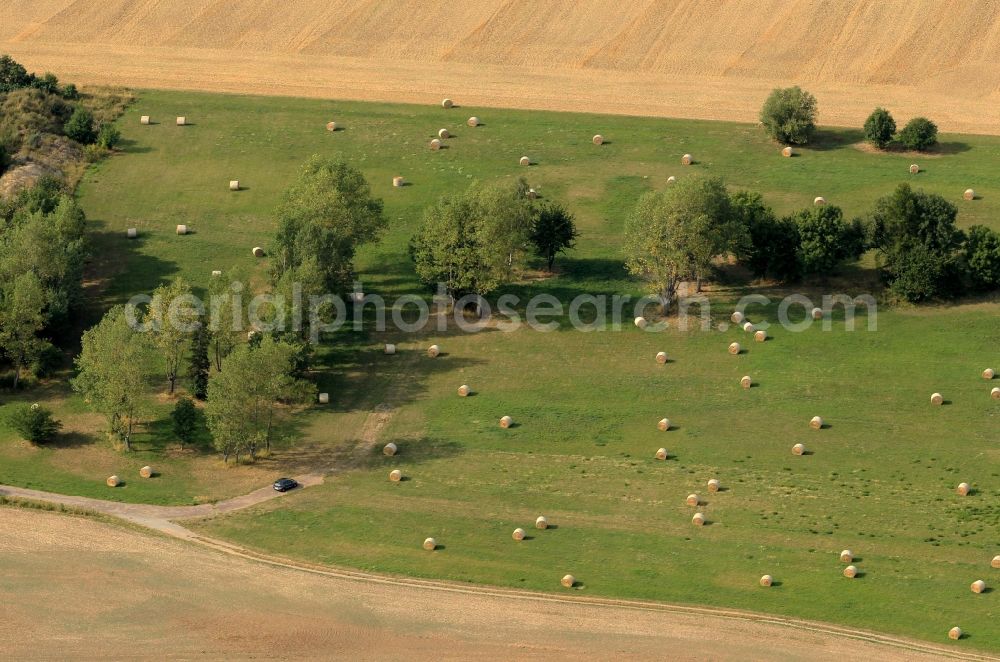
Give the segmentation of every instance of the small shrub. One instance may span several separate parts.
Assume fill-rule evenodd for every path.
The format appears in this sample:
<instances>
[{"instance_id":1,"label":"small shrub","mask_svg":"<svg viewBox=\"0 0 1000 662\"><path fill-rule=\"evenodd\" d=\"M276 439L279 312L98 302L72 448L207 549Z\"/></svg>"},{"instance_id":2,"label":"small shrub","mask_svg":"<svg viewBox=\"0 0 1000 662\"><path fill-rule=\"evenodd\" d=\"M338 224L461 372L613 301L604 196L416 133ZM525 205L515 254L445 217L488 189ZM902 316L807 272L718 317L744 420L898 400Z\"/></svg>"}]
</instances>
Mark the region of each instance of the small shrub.
<instances>
[{"instance_id":1,"label":"small shrub","mask_svg":"<svg viewBox=\"0 0 1000 662\"><path fill-rule=\"evenodd\" d=\"M80 94L75 84L69 83L63 87L61 91L61 95L64 99L71 100L77 100L80 98Z\"/></svg>"},{"instance_id":2,"label":"small shrub","mask_svg":"<svg viewBox=\"0 0 1000 662\"><path fill-rule=\"evenodd\" d=\"M197 420L197 411L193 401L189 398L181 398L177 402L172 413L173 430L175 434L182 443L190 443L194 440Z\"/></svg>"},{"instance_id":3,"label":"small shrub","mask_svg":"<svg viewBox=\"0 0 1000 662\"><path fill-rule=\"evenodd\" d=\"M964 250L964 256L965 268L974 289L985 291L1000 288L1000 233L980 224L968 229Z\"/></svg>"},{"instance_id":4,"label":"small shrub","mask_svg":"<svg viewBox=\"0 0 1000 662\"><path fill-rule=\"evenodd\" d=\"M807 144L816 130L817 101L813 95L797 86L794 87L774 90L765 102L760 113L760 119L770 137L783 143L798 144Z\"/></svg>"},{"instance_id":5,"label":"small shrub","mask_svg":"<svg viewBox=\"0 0 1000 662\"><path fill-rule=\"evenodd\" d=\"M54 419L51 411L37 404L21 404L14 407L9 417L10 426L24 439L33 443L44 443L52 439L62 426L60 422Z\"/></svg>"},{"instance_id":6,"label":"small shrub","mask_svg":"<svg viewBox=\"0 0 1000 662\"><path fill-rule=\"evenodd\" d=\"M933 122L926 118L922 117L917 117L909 121L898 136L900 142L911 149L919 151L924 151L937 143L937 127Z\"/></svg>"},{"instance_id":7,"label":"small shrub","mask_svg":"<svg viewBox=\"0 0 1000 662\"><path fill-rule=\"evenodd\" d=\"M97 139L97 133L94 128L94 121L93 114L88 110L80 106L78 106L64 126L64 132L66 136L84 145L92 145Z\"/></svg>"},{"instance_id":8,"label":"small shrub","mask_svg":"<svg viewBox=\"0 0 1000 662\"><path fill-rule=\"evenodd\" d=\"M866 140L871 144L879 149L883 149L888 146L896 132L896 124L891 114L884 108L878 107L871 114L864 123L864 131Z\"/></svg>"},{"instance_id":9,"label":"small shrub","mask_svg":"<svg viewBox=\"0 0 1000 662\"><path fill-rule=\"evenodd\" d=\"M103 124L100 128L97 139L97 144L103 148L108 150L112 150L120 140L121 136L120 131L112 124Z\"/></svg>"}]
</instances>

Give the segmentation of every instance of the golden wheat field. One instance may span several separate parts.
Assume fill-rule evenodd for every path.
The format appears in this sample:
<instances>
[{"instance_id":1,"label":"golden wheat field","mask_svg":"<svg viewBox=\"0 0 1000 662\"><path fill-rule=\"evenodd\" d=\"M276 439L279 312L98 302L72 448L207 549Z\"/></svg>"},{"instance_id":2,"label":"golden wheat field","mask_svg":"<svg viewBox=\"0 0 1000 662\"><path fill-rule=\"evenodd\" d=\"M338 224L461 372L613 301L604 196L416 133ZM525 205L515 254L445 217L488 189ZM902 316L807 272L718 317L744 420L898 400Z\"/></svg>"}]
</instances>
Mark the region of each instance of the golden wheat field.
<instances>
[{"instance_id":1,"label":"golden wheat field","mask_svg":"<svg viewBox=\"0 0 1000 662\"><path fill-rule=\"evenodd\" d=\"M468 104L752 121L763 98L775 86L798 82L818 95L824 124L858 124L876 104L889 105L901 120L920 113L934 118L945 131L1000 133L1000 65L1000 3L995 0L860 0L856 1L784 0L733 1L719 0L486 0L476 3L417 0L6 0L0 30L0 48L35 69L58 71L65 80L155 87L430 103L446 95Z\"/></svg>"}]
</instances>

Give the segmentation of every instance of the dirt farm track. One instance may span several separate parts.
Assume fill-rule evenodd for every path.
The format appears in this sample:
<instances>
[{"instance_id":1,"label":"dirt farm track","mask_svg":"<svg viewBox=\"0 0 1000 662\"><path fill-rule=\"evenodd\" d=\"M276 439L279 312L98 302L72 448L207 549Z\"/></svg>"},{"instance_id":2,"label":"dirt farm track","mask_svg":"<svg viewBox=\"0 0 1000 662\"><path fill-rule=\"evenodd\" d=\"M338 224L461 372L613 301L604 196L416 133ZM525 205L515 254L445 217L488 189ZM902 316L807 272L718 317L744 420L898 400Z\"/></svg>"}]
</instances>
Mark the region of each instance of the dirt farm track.
<instances>
[{"instance_id":1,"label":"dirt farm track","mask_svg":"<svg viewBox=\"0 0 1000 662\"><path fill-rule=\"evenodd\" d=\"M753 121L762 100L772 87L798 82L819 97L822 124L858 126L875 105L887 105L902 122L919 113L931 117L946 131L1000 134L1000 3L995 0L761 0L754 2L711 0L485 0L475 3L411 0L5 0L0 28L0 48L36 71L57 71L61 78L82 83L426 103L453 96L459 104Z\"/></svg>"}]
</instances>

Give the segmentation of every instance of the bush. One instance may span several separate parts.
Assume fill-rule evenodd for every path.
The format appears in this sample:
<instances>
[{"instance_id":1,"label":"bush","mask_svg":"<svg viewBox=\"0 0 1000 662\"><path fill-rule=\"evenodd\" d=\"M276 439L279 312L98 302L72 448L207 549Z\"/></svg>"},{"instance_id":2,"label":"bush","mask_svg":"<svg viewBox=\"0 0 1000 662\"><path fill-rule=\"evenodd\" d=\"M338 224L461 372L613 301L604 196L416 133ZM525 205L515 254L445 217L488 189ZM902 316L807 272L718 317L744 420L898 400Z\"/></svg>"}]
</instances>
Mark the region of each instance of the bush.
<instances>
[{"instance_id":1,"label":"bush","mask_svg":"<svg viewBox=\"0 0 1000 662\"><path fill-rule=\"evenodd\" d=\"M77 100L81 97L75 84L69 83L63 87L61 91L61 95L64 99L71 100Z\"/></svg>"},{"instance_id":2,"label":"bush","mask_svg":"<svg viewBox=\"0 0 1000 662\"><path fill-rule=\"evenodd\" d=\"M885 108L878 107L871 114L864 123L864 132L866 140L871 144L879 149L884 149L891 141L896 131L896 124L890 113Z\"/></svg>"},{"instance_id":3,"label":"bush","mask_svg":"<svg viewBox=\"0 0 1000 662\"><path fill-rule=\"evenodd\" d=\"M181 398L177 402L172 413L173 430L175 434L182 443L190 443L194 440L197 420L197 411L193 401L189 398Z\"/></svg>"},{"instance_id":4,"label":"bush","mask_svg":"<svg viewBox=\"0 0 1000 662\"><path fill-rule=\"evenodd\" d=\"M63 351L49 342L42 346L37 355L32 362L30 368L30 372L39 378L44 378L49 377L65 365L66 359Z\"/></svg>"},{"instance_id":5,"label":"bush","mask_svg":"<svg viewBox=\"0 0 1000 662\"><path fill-rule=\"evenodd\" d=\"M7 92L29 86L34 77L26 71L25 67L15 61L8 55L4 55L0 57L0 93Z\"/></svg>"},{"instance_id":6,"label":"bush","mask_svg":"<svg viewBox=\"0 0 1000 662\"><path fill-rule=\"evenodd\" d=\"M103 124L100 128L97 139L97 144L104 149L110 150L114 148L120 140L121 136L120 131L112 124Z\"/></svg>"},{"instance_id":7,"label":"bush","mask_svg":"<svg viewBox=\"0 0 1000 662\"><path fill-rule=\"evenodd\" d=\"M79 105L64 126L64 132L66 136L84 145L94 144L97 139L97 133L94 128L94 122L93 113Z\"/></svg>"},{"instance_id":8,"label":"bush","mask_svg":"<svg viewBox=\"0 0 1000 662\"><path fill-rule=\"evenodd\" d=\"M760 113L760 119L770 137L783 143L798 144L807 144L816 130L817 101L813 95L796 86L794 87L774 90L765 102Z\"/></svg>"},{"instance_id":9,"label":"bush","mask_svg":"<svg viewBox=\"0 0 1000 662\"><path fill-rule=\"evenodd\" d=\"M912 150L923 151L937 143L937 127L933 122L926 118L922 117L918 117L909 121L900 133L898 137L900 142Z\"/></svg>"},{"instance_id":10,"label":"bush","mask_svg":"<svg viewBox=\"0 0 1000 662\"><path fill-rule=\"evenodd\" d=\"M989 291L1000 287L1000 233L981 225L975 225L968 230L964 249L965 269L972 288L982 291Z\"/></svg>"},{"instance_id":11,"label":"bush","mask_svg":"<svg viewBox=\"0 0 1000 662\"><path fill-rule=\"evenodd\" d=\"M865 243L865 233L860 220L850 223L844 220L841 208L831 205L806 209L793 217L798 229L799 243L798 254L799 262L803 275L827 275L832 272L843 262L849 259L858 259L864 251Z\"/></svg>"},{"instance_id":12,"label":"bush","mask_svg":"<svg viewBox=\"0 0 1000 662\"><path fill-rule=\"evenodd\" d=\"M62 427L61 423L52 417L52 412L36 403L32 405L22 404L14 406L9 418L10 426L24 439L33 443L44 443L51 440Z\"/></svg>"},{"instance_id":13,"label":"bush","mask_svg":"<svg viewBox=\"0 0 1000 662\"><path fill-rule=\"evenodd\" d=\"M40 78L35 77L30 86L49 94L59 95L60 91L57 77L49 71Z\"/></svg>"},{"instance_id":14,"label":"bush","mask_svg":"<svg viewBox=\"0 0 1000 662\"><path fill-rule=\"evenodd\" d=\"M4 173L9 165L10 161L7 151L6 147L2 144L0 144L0 176Z\"/></svg>"}]
</instances>

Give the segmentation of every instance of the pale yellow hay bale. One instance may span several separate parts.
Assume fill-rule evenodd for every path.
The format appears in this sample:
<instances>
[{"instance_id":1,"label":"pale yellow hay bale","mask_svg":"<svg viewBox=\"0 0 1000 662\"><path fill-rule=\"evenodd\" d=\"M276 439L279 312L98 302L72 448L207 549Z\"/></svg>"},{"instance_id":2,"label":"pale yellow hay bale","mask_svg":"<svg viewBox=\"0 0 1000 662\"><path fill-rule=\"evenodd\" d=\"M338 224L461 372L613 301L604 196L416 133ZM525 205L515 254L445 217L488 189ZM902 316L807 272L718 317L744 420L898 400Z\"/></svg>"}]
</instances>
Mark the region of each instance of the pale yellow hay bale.
<instances>
[{"instance_id":1,"label":"pale yellow hay bale","mask_svg":"<svg viewBox=\"0 0 1000 662\"><path fill-rule=\"evenodd\" d=\"M963 197L965 200L970 201L975 199L976 194L974 190L970 188L964 191Z\"/></svg>"},{"instance_id":2,"label":"pale yellow hay bale","mask_svg":"<svg viewBox=\"0 0 1000 662\"><path fill-rule=\"evenodd\" d=\"M185 235L189 232L188 226L183 224L176 225L176 234L181 235Z\"/></svg>"},{"instance_id":3,"label":"pale yellow hay bale","mask_svg":"<svg viewBox=\"0 0 1000 662\"><path fill-rule=\"evenodd\" d=\"M529 188L526 194L526 197L531 200L534 200L538 198L538 194L537 191L533 188Z\"/></svg>"},{"instance_id":4,"label":"pale yellow hay bale","mask_svg":"<svg viewBox=\"0 0 1000 662\"><path fill-rule=\"evenodd\" d=\"M257 334L258 332L255 330L249 330L247 334L247 340L249 341L253 339Z\"/></svg>"},{"instance_id":5,"label":"pale yellow hay bale","mask_svg":"<svg viewBox=\"0 0 1000 662\"><path fill-rule=\"evenodd\" d=\"M392 482L400 482L402 479L402 472L398 469L393 469L389 474L389 480Z\"/></svg>"},{"instance_id":6,"label":"pale yellow hay bale","mask_svg":"<svg viewBox=\"0 0 1000 662\"><path fill-rule=\"evenodd\" d=\"M734 355L738 355L741 351L741 347L739 343L734 342L729 345L728 350L729 354Z\"/></svg>"},{"instance_id":7,"label":"pale yellow hay bale","mask_svg":"<svg viewBox=\"0 0 1000 662\"><path fill-rule=\"evenodd\" d=\"M663 418L658 421L657 428L661 431L665 431L669 430L671 424L669 418Z\"/></svg>"},{"instance_id":8,"label":"pale yellow hay bale","mask_svg":"<svg viewBox=\"0 0 1000 662\"><path fill-rule=\"evenodd\" d=\"M994 556L991 562L991 567L998 569L1000 569L1000 555Z\"/></svg>"},{"instance_id":9,"label":"pale yellow hay bale","mask_svg":"<svg viewBox=\"0 0 1000 662\"><path fill-rule=\"evenodd\" d=\"M154 472L152 467L147 465L142 467L139 472L140 476L143 478L151 478Z\"/></svg>"},{"instance_id":10,"label":"pale yellow hay bale","mask_svg":"<svg viewBox=\"0 0 1000 662\"><path fill-rule=\"evenodd\" d=\"M994 379L995 375L995 371L991 368L986 368L982 373L982 378L985 380L990 380Z\"/></svg>"},{"instance_id":11,"label":"pale yellow hay bale","mask_svg":"<svg viewBox=\"0 0 1000 662\"><path fill-rule=\"evenodd\" d=\"M240 189L240 184L239 180L230 180L229 185L229 190L234 191L239 191Z\"/></svg>"},{"instance_id":12,"label":"pale yellow hay bale","mask_svg":"<svg viewBox=\"0 0 1000 662\"><path fill-rule=\"evenodd\" d=\"M444 140L444 139L448 139L450 136L450 132L445 128L441 128L438 132L438 138Z\"/></svg>"},{"instance_id":13,"label":"pale yellow hay bale","mask_svg":"<svg viewBox=\"0 0 1000 662\"><path fill-rule=\"evenodd\" d=\"M470 394L471 390L468 385L462 384L458 389L458 395L462 397L466 397Z\"/></svg>"},{"instance_id":14,"label":"pale yellow hay bale","mask_svg":"<svg viewBox=\"0 0 1000 662\"><path fill-rule=\"evenodd\" d=\"M948 637L953 640L958 640L962 638L963 633L960 627L957 626L950 629L948 633Z\"/></svg>"},{"instance_id":15,"label":"pale yellow hay bale","mask_svg":"<svg viewBox=\"0 0 1000 662\"><path fill-rule=\"evenodd\" d=\"M731 323L738 325L742 325L746 320L745 315L739 311L734 311L731 316Z\"/></svg>"},{"instance_id":16,"label":"pale yellow hay bale","mask_svg":"<svg viewBox=\"0 0 1000 662\"><path fill-rule=\"evenodd\" d=\"M857 576L858 570L856 566L852 565L848 565L843 571L844 577L849 578L854 578Z\"/></svg>"},{"instance_id":17,"label":"pale yellow hay bale","mask_svg":"<svg viewBox=\"0 0 1000 662\"><path fill-rule=\"evenodd\" d=\"M427 356L431 358L435 358L439 356L440 352L440 348L437 344L433 344L428 348L427 352Z\"/></svg>"},{"instance_id":18,"label":"pale yellow hay bale","mask_svg":"<svg viewBox=\"0 0 1000 662\"><path fill-rule=\"evenodd\" d=\"M121 481L117 475L113 475L108 477L106 481L106 485L113 488L119 486Z\"/></svg>"},{"instance_id":19,"label":"pale yellow hay bale","mask_svg":"<svg viewBox=\"0 0 1000 662\"><path fill-rule=\"evenodd\" d=\"M1000 387L994 387L991 391L991 398L995 400L1000 400Z\"/></svg>"},{"instance_id":20,"label":"pale yellow hay bale","mask_svg":"<svg viewBox=\"0 0 1000 662\"><path fill-rule=\"evenodd\" d=\"M396 345L391 343L386 343L384 347L384 353L387 355L394 355L396 352Z\"/></svg>"},{"instance_id":21,"label":"pale yellow hay bale","mask_svg":"<svg viewBox=\"0 0 1000 662\"><path fill-rule=\"evenodd\" d=\"M743 330L747 333L755 333L756 327L749 321L745 321L742 326Z\"/></svg>"},{"instance_id":22,"label":"pale yellow hay bale","mask_svg":"<svg viewBox=\"0 0 1000 662\"><path fill-rule=\"evenodd\" d=\"M643 317L635 317L634 322L635 326L640 329L645 329L647 326L647 320Z\"/></svg>"},{"instance_id":23,"label":"pale yellow hay bale","mask_svg":"<svg viewBox=\"0 0 1000 662\"><path fill-rule=\"evenodd\" d=\"M977 580L972 583L970 587L973 593L980 594L984 592L987 587L986 583L982 580Z\"/></svg>"},{"instance_id":24,"label":"pale yellow hay bale","mask_svg":"<svg viewBox=\"0 0 1000 662\"><path fill-rule=\"evenodd\" d=\"M352 292L350 296L353 303L358 304L363 304L365 296L363 292Z\"/></svg>"},{"instance_id":25,"label":"pale yellow hay bale","mask_svg":"<svg viewBox=\"0 0 1000 662\"><path fill-rule=\"evenodd\" d=\"M660 352L656 353L656 362L661 365L667 363L667 356L666 352Z\"/></svg>"},{"instance_id":26,"label":"pale yellow hay bale","mask_svg":"<svg viewBox=\"0 0 1000 662\"><path fill-rule=\"evenodd\" d=\"M398 448L396 444L392 442L386 443L383 448L383 454L386 456L393 456L397 454Z\"/></svg>"},{"instance_id":27,"label":"pale yellow hay bale","mask_svg":"<svg viewBox=\"0 0 1000 662\"><path fill-rule=\"evenodd\" d=\"M706 521L705 515L701 512L697 512L692 518L692 524L699 527L704 525Z\"/></svg>"},{"instance_id":28,"label":"pale yellow hay bale","mask_svg":"<svg viewBox=\"0 0 1000 662\"><path fill-rule=\"evenodd\" d=\"M144 115L140 117L140 124L143 125L149 125L151 121L150 116L146 115Z\"/></svg>"},{"instance_id":29,"label":"pale yellow hay bale","mask_svg":"<svg viewBox=\"0 0 1000 662\"><path fill-rule=\"evenodd\" d=\"M681 161L682 165L683 165L687 166L692 164L693 162L693 158L691 154L684 154L682 157Z\"/></svg>"},{"instance_id":30,"label":"pale yellow hay bale","mask_svg":"<svg viewBox=\"0 0 1000 662\"><path fill-rule=\"evenodd\" d=\"M259 258L264 256L265 252L263 248L259 246L257 246L252 249L252 255Z\"/></svg>"},{"instance_id":31,"label":"pale yellow hay bale","mask_svg":"<svg viewBox=\"0 0 1000 662\"><path fill-rule=\"evenodd\" d=\"M668 456L668 451L664 448L659 448L655 454L655 458L659 460L666 460Z\"/></svg>"},{"instance_id":32,"label":"pale yellow hay bale","mask_svg":"<svg viewBox=\"0 0 1000 662\"><path fill-rule=\"evenodd\" d=\"M423 549L428 551L432 551L436 549L437 543L435 539L431 537L427 537L424 541L422 545Z\"/></svg>"},{"instance_id":33,"label":"pale yellow hay bale","mask_svg":"<svg viewBox=\"0 0 1000 662\"><path fill-rule=\"evenodd\" d=\"M823 419L819 416L815 416L810 419L810 427L813 429L818 430L822 429L823 423Z\"/></svg>"},{"instance_id":34,"label":"pale yellow hay bale","mask_svg":"<svg viewBox=\"0 0 1000 662\"><path fill-rule=\"evenodd\" d=\"M968 496L972 490L971 485L965 482L961 482L956 489L956 494L963 496Z\"/></svg>"},{"instance_id":35,"label":"pale yellow hay bale","mask_svg":"<svg viewBox=\"0 0 1000 662\"><path fill-rule=\"evenodd\" d=\"M471 116L467 121L467 125L471 127L478 127L480 123L480 119L475 116Z\"/></svg>"},{"instance_id":36,"label":"pale yellow hay bale","mask_svg":"<svg viewBox=\"0 0 1000 662\"><path fill-rule=\"evenodd\" d=\"M820 308L816 307L812 309L811 314L813 320L822 320L824 317L824 311Z\"/></svg>"},{"instance_id":37,"label":"pale yellow hay bale","mask_svg":"<svg viewBox=\"0 0 1000 662\"><path fill-rule=\"evenodd\" d=\"M442 144L440 139L435 138L431 140L429 145L431 150L436 151L440 150Z\"/></svg>"},{"instance_id":38,"label":"pale yellow hay bale","mask_svg":"<svg viewBox=\"0 0 1000 662\"><path fill-rule=\"evenodd\" d=\"M773 576L765 574L760 578L759 582L760 586L765 587L771 587L773 583Z\"/></svg>"},{"instance_id":39,"label":"pale yellow hay bale","mask_svg":"<svg viewBox=\"0 0 1000 662\"><path fill-rule=\"evenodd\" d=\"M910 174L917 174L920 172L920 168L918 164L913 164L909 166L909 170Z\"/></svg>"},{"instance_id":40,"label":"pale yellow hay bale","mask_svg":"<svg viewBox=\"0 0 1000 662\"><path fill-rule=\"evenodd\" d=\"M452 100L448 98L445 98L441 103L442 107L446 109L448 109L452 108L454 104Z\"/></svg>"},{"instance_id":41,"label":"pale yellow hay bale","mask_svg":"<svg viewBox=\"0 0 1000 662\"><path fill-rule=\"evenodd\" d=\"M741 386L745 389L751 388L752 384L752 378L749 376L743 376L740 381Z\"/></svg>"},{"instance_id":42,"label":"pale yellow hay bale","mask_svg":"<svg viewBox=\"0 0 1000 662\"><path fill-rule=\"evenodd\" d=\"M213 270L211 273L212 277L219 277L223 274L221 270Z\"/></svg>"},{"instance_id":43,"label":"pale yellow hay bale","mask_svg":"<svg viewBox=\"0 0 1000 662\"><path fill-rule=\"evenodd\" d=\"M707 483L707 488L710 492L714 493L718 492L721 488L721 482L717 479L712 478Z\"/></svg>"},{"instance_id":44,"label":"pale yellow hay bale","mask_svg":"<svg viewBox=\"0 0 1000 662\"><path fill-rule=\"evenodd\" d=\"M826 204L826 199L823 197L816 197L814 200L814 205L817 206L822 206Z\"/></svg>"},{"instance_id":45,"label":"pale yellow hay bale","mask_svg":"<svg viewBox=\"0 0 1000 662\"><path fill-rule=\"evenodd\" d=\"M933 393L931 397L931 403L934 405L943 405L943 396L939 393Z\"/></svg>"},{"instance_id":46,"label":"pale yellow hay bale","mask_svg":"<svg viewBox=\"0 0 1000 662\"><path fill-rule=\"evenodd\" d=\"M137 238L137 228L130 228L128 229L127 230L127 238L128 238L132 239Z\"/></svg>"},{"instance_id":47,"label":"pale yellow hay bale","mask_svg":"<svg viewBox=\"0 0 1000 662\"><path fill-rule=\"evenodd\" d=\"M529 157L525 156L522 156L519 160L519 164L522 166L527 166L531 165L531 161Z\"/></svg>"},{"instance_id":48,"label":"pale yellow hay bale","mask_svg":"<svg viewBox=\"0 0 1000 662\"><path fill-rule=\"evenodd\" d=\"M789 158L793 156L793 148L789 146L787 146L783 148L781 153L784 157Z\"/></svg>"},{"instance_id":49,"label":"pale yellow hay bale","mask_svg":"<svg viewBox=\"0 0 1000 662\"><path fill-rule=\"evenodd\" d=\"M500 418L499 424L501 428L506 429L510 428L513 423L512 417L506 415Z\"/></svg>"},{"instance_id":50,"label":"pale yellow hay bale","mask_svg":"<svg viewBox=\"0 0 1000 662\"><path fill-rule=\"evenodd\" d=\"M792 453L797 456L803 455L807 451L804 445L800 443L796 443L792 448Z\"/></svg>"},{"instance_id":51,"label":"pale yellow hay bale","mask_svg":"<svg viewBox=\"0 0 1000 662\"><path fill-rule=\"evenodd\" d=\"M568 575L564 575L560 581L561 585L566 588L571 588L575 585L576 581L575 577L570 574L566 574Z\"/></svg>"},{"instance_id":52,"label":"pale yellow hay bale","mask_svg":"<svg viewBox=\"0 0 1000 662\"><path fill-rule=\"evenodd\" d=\"M516 541L523 541L526 535L525 529L518 527L512 533L512 539Z\"/></svg>"},{"instance_id":53,"label":"pale yellow hay bale","mask_svg":"<svg viewBox=\"0 0 1000 662\"><path fill-rule=\"evenodd\" d=\"M669 176L666 181L667 185L671 185L675 184L677 180L675 176Z\"/></svg>"},{"instance_id":54,"label":"pale yellow hay bale","mask_svg":"<svg viewBox=\"0 0 1000 662\"><path fill-rule=\"evenodd\" d=\"M602 145L604 141L604 139L602 135L598 134L593 136L592 141L594 145Z\"/></svg>"},{"instance_id":55,"label":"pale yellow hay bale","mask_svg":"<svg viewBox=\"0 0 1000 662\"><path fill-rule=\"evenodd\" d=\"M689 494L686 499L686 504L689 506L696 506L700 505L700 497L696 494Z\"/></svg>"},{"instance_id":56,"label":"pale yellow hay bale","mask_svg":"<svg viewBox=\"0 0 1000 662\"><path fill-rule=\"evenodd\" d=\"M392 180L393 187L403 187L405 184L405 179L401 176L395 176Z\"/></svg>"},{"instance_id":57,"label":"pale yellow hay bale","mask_svg":"<svg viewBox=\"0 0 1000 662\"><path fill-rule=\"evenodd\" d=\"M762 330L757 330L754 334L755 341L761 343L766 342L768 336L766 331Z\"/></svg>"},{"instance_id":58,"label":"pale yellow hay bale","mask_svg":"<svg viewBox=\"0 0 1000 662\"><path fill-rule=\"evenodd\" d=\"M840 561L844 563L849 563L853 562L854 557L853 552L849 549L844 549L840 554Z\"/></svg>"},{"instance_id":59,"label":"pale yellow hay bale","mask_svg":"<svg viewBox=\"0 0 1000 662\"><path fill-rule=\"evenodd\" d=\"M544 516L538 516L535 521L535 528L541 530L547 529L549 524L547 518Z\"/></svg>"},{"instance_id":60,"label":"pale yellow hay bale","mask_svg":"<svg viewBox=\"0 0 1000 662\"><path fill-rule=\"evenodd\" d=\"M324 392L318 394L318 400L320 404L328 404L329 402L329 393Z\"/></svg>"},{"instance_id":61,"label":"pale yellow hay bale","mask_svg":"<svg viewBox=\"0 0 1000 662\"><path fill-rule=\"evenodd\" d=\"M327 131L334 132L337 130L338 126L336 122L335 121L331 121L326 124L326 127Z\"/></svg>"},{"instance_id":62,"label":"pale yellow hay bale","mask_svg":"<svg viewBox=\"0 0 1000 662\"><path fill-rule=\"evenodd\" d=\"M178 116L176 119L176 125L178 126L182 126L186 125L186 117L182 116Z\"/></svg>"}]
</instances>

